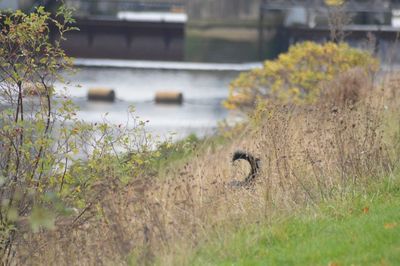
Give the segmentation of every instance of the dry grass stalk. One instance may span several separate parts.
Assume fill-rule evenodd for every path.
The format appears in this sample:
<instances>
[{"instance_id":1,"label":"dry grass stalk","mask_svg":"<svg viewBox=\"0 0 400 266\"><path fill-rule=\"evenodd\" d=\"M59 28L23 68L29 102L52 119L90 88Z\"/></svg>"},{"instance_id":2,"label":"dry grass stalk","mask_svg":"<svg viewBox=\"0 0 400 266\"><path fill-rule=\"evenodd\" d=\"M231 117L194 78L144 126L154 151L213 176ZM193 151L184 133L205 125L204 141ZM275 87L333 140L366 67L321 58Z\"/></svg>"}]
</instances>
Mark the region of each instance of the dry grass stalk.
<instances>
[{"instance_id":1,"label":"dry grass stalk","mask_svg":"<svg viewBox=\"0 0 400 266\"><path fill-rule=\"evenodd\" d=\"M352 19L352 17L347 13L346 12L346 8L345 4L342 5L329 7L328 14L328 22L329 24L331 41L338 43L343 42L347 36L348 34L346 31L345 27L351 23Z\"/></svg>"},{"instance_id":2,"label":"dry grass stalk","mask_svg":"<svg viewBox=\"0 0 400 266\"><path fill-rule=\"evenodd\" d=\"M29 258L31 264L88 265L125 265L129 254L133 252L136 264L149 265L162 261L164 265L188 264L187 257L181 256L208 238L212 232L223 235L244 224L266 221L279 212L293 212L298 206L311 205L329 198L350 195L353 189L365 187L375 179L391 171L395 160L391 155L392 148L387 145L384 138L382 94L372 85L372 81L355 70L328 84L331 90L324 95L319 103L311 106L269 106L264 109L256 127L250 124L244 129L246 133L222 147L207 147L186 164L162 179L143 177L121 191L117 189L108 191L96 206L99 215L67 232L63 231L44 233L40 236L47 239L48 246ZM227 188L226 183L237 177L235 172L247 173L247 169L236 169L241 166L230 164L231 155L238 148L250 151L262 160L262 171L254 190L239 189L235 190ZM39 243L37 235L26 240L31 245L21 247L25 253Z\"/></svg>"}]
</instances>

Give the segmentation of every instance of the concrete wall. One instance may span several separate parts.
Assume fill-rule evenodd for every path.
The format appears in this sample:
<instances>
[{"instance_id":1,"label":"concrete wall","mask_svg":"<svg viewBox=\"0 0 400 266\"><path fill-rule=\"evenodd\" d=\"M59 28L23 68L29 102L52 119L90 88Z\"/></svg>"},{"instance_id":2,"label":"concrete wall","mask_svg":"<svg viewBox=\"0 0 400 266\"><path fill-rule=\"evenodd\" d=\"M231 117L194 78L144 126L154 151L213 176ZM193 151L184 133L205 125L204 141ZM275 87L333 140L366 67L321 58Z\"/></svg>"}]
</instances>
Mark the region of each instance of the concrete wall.
<instances>
[{"instance_id":1,"label":"concrete wall","mask_svg":"<svg viewBox=\"0 0 400 266\"><path fill-rule=\"evenodd\" d=\"M187 11L189 15L189 19L202 20L210 19L215 20L230 20L234 19L245 20L253 20L258 18L259 11L259 7L261 0L186 0Z\"/></svg>"},{"instance_id":2,"label":"concrete wall","mask_svg":"<svg viewBox=\"0 0 400 266\"><path fill-rule=\"evenodd\" d=\"M77 20L77 27L81 30L68 32L65 36L67 40L62 42L62 46L69 56L85 58L135 59L140 60L156 60L179 61L184 59L184 23L144 22L138 22L134 23L126 21L111 20L107 19L103 20L99 19L95 21L82 18Z\"/></svg>"}]
</instances>

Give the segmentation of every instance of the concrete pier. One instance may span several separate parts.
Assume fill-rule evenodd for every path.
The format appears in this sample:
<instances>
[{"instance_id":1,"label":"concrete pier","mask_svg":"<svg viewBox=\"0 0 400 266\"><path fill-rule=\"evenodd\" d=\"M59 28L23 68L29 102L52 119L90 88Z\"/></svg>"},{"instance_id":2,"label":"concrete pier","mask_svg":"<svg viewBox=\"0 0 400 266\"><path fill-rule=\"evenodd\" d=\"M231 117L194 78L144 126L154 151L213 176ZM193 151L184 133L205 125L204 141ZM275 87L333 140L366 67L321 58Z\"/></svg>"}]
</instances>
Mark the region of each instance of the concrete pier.
<instances>
[{"instance_id":1,"label":"concrete pier","mask_svg":"<svg viewBox=\"0 0 400 266\"><path fill-rule=\"evenodd\" d=\"M179 19L175 20L169 16L165 17L159 14L152 18L148 19L141 17L141 19L133 19L127 13L119 19L115 18L102 17L76 18L76 26L81 30L68 32L66 35L67 40L61 44L69 56L85 58L124 59L174 61L182 61L184 57L185 23L186 25L185 17L178 13Z\"/></svg>"}]
</instances>

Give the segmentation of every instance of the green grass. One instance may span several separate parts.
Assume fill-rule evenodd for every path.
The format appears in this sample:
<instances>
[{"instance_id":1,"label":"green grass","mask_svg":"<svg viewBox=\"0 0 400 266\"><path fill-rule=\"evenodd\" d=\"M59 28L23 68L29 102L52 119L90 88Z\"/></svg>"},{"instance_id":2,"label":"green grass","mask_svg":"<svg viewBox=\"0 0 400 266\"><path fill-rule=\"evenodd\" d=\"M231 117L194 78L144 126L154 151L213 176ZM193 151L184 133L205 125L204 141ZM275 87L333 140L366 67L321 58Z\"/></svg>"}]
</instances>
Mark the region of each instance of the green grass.
<instances>
[{"instance_id":1,"label":"green grass","mask_svg":"<svg viewBox=\"0 0 400 266\"><path fill-rule=\"evenodd\" d=\"M400 186L386 187L382 190L377 190L373 193L337 202L326 203L311 210L304 210L295 215L290 215L268 224L251 225L236 232L231 236L221 236L210 239L208 244L201 246L195 254L190 264L197 265L400 265Z\"/></svg>"}]
</instances>

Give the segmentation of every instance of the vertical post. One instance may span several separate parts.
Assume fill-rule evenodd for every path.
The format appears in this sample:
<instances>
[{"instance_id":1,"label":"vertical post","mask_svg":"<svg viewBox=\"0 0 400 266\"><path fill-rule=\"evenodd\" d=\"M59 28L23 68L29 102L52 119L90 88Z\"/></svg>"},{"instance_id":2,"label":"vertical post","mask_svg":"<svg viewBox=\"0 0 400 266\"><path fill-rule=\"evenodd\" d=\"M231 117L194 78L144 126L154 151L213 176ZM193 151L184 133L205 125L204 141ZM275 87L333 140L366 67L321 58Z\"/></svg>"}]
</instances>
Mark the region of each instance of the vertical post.
<instances>
[{"instance_id":1,"label":"vertical post","mask_svg":"<svg viewBox=\"0 0 400 266\"><path fill-rule=\"evenodd\" d=\"M258 56L260 61L264 60L263 59L263 50L264 42L263 38L264 24L263 22L264 18L264 6L265 0L263 0L261 3L261 5L259 11L259 16L258 35Z\"/></svg>"}]
</instances>

